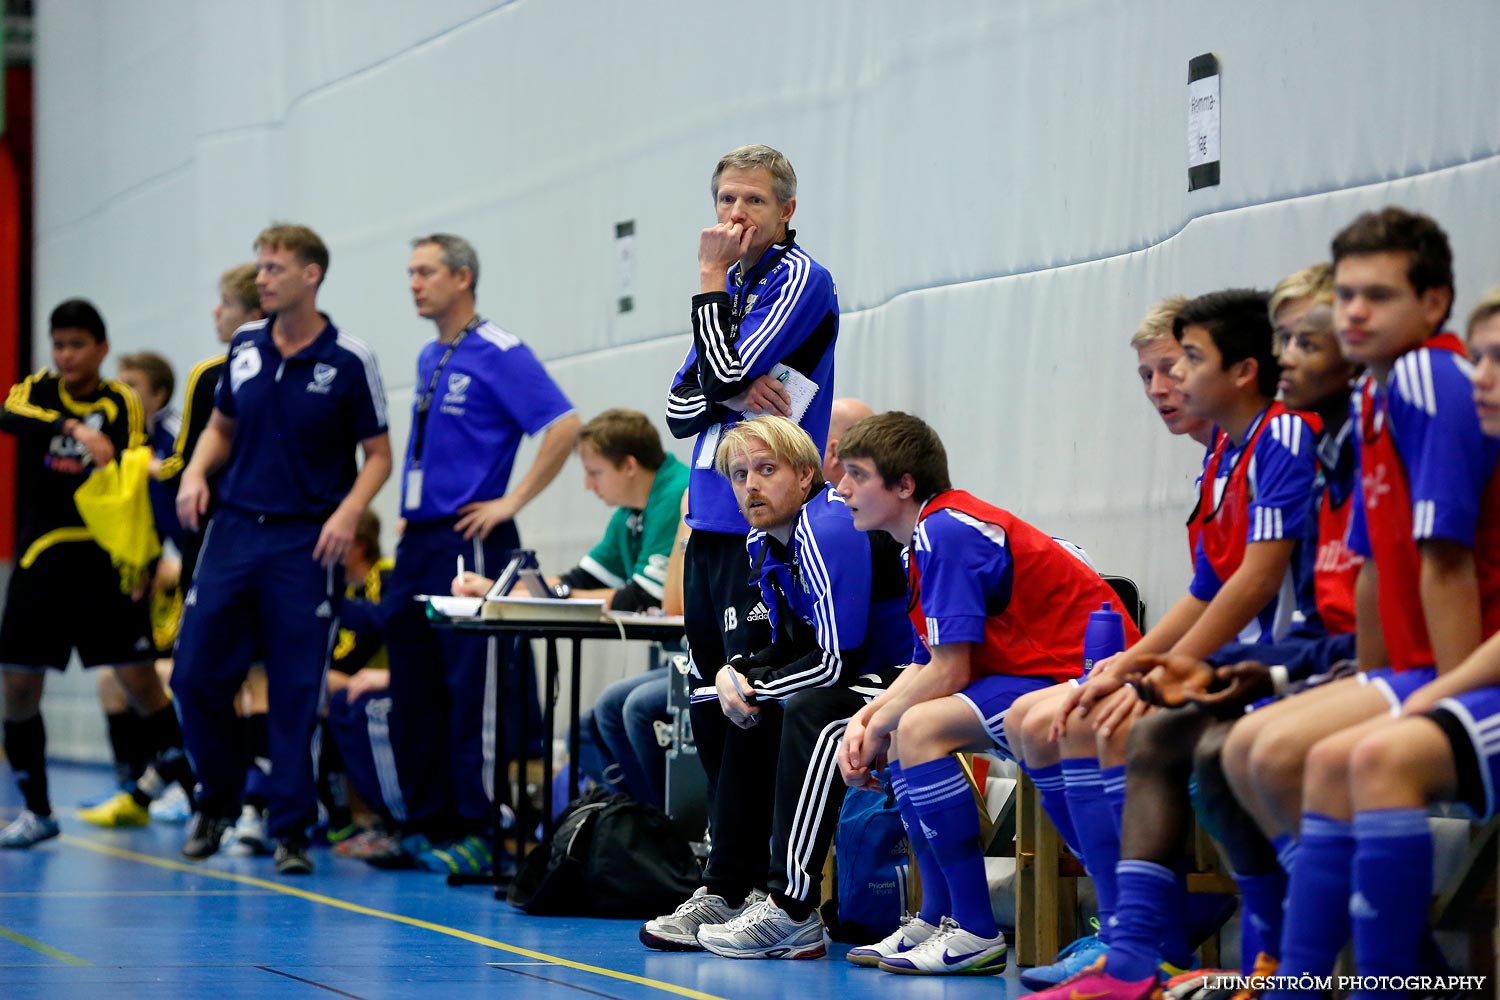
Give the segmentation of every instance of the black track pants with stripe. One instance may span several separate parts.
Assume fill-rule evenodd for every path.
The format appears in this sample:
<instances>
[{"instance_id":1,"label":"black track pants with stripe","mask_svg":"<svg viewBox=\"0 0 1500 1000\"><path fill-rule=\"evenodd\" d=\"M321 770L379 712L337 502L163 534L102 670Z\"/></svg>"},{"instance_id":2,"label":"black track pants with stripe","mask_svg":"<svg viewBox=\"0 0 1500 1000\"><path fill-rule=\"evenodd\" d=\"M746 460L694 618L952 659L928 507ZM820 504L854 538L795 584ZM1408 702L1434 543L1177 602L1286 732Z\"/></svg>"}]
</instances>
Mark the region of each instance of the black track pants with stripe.
<instances>
[{"instance_id":1,"label":"black track pants with stripe","mask_svg":"<svg viewBox=\"0 0 1500 1000\"><path fill-rule=\"evenodd\" d=\"M736 904L751 888L765 888L816 906L819 901L821 876L846 790L837 768L836 753L848 719L889 684L900 671L893 669L859 678L851 685L797 692L782 705L762 706L762 723L742 731L723 717L714 701L693 706L693 722L701 757L715 774L718 791L712 802L712 845L705 881L710 890Z\"/></svg>"}]
</instances>

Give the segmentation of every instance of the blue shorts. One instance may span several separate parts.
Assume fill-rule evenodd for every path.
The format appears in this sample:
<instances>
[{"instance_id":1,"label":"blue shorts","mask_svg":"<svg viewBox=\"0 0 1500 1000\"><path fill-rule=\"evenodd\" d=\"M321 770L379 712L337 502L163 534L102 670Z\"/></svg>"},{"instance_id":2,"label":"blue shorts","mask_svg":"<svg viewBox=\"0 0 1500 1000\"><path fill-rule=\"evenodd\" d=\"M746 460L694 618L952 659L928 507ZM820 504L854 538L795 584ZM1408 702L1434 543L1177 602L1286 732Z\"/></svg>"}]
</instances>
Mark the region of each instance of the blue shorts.
<instances>
[{"instance_id":1,"label":"blue shorts","mask_svg":"<svg viewBox=\"0 0 1500 1000\"><path fill-rule=\"evenodd\" d=\"M1056 685L1057 681L1044 677L1021 677L1009 675L987 675L972 682L955 695L970 706L994 744L1006 758L1016 759L1005 738L1004 719L1014 701L1024 695Z\"/></svg>"},{"instance_id":2,"label":"blue shorts","mask_svg":"<svg viewBox=\"0 0 1500 1000\"><path fill-rule=\"evenodd\" d=\"M1453 746L1456 770L1459 776L1459 796L1481 818L1495 815L1497 808L1496 793L1500 783L1500 687L1488 686L1441 700L1429 715L1444 731Z\"/></svg>"},{"instance_id":3,"label":"blue shorts","mask_svg":"<svg viewBox=\"0 0 1500 1000\"><path fill-rule=\"evenodd\" d=\"M1389 667L1381 667L1355 675L1361 684L1371 685L1385 697L1390 705L1390 713L1393 717L1399 715L1401 706L1411 693L1435 679L1437 675L1435 667L1426 667L1397 671Z\"/></svg>"}]
</instances>

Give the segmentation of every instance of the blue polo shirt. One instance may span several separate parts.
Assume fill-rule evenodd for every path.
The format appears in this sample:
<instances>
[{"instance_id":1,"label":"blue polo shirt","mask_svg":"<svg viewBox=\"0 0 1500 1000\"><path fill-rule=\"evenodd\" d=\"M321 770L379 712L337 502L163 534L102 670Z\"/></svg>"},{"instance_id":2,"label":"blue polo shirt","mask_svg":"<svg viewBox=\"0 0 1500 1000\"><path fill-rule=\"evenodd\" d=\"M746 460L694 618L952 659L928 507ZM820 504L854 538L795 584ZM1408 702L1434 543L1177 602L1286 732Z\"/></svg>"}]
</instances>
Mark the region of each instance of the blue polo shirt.
<instances>
[{"instance_id":1,"label":"blue polo shirt","mask_svg":"<svg viewBox=\"0 0 1500 1000\"><path fill-rule=\"evenodd\" d=\"M486 319L461 339L441 371L428 409L418 455L418 408L433 381L433 374L450 347L434 338L419 353L413 405L413 431L408 442L402 480L401 514L411 523L450 519L467 503L495 499L506 493L518 448L523 438L538 433L575 409L525 343ZM412 489L412 469L421 467L421 490Z\"/></svg>"},{"instance_id":2,"label":"blue polo shirt","mask_svg":"<svg viewBox=\"0 0 1500 1000\"><path fill-rule=\"evenodd\" d=\"M316 521L327 517L346 496L357 474L356 445L387 430L385 391L370 347L340 331L325 317L325 327L314 341L292 357L283 358L271 339L274 316L239 327L229 345L227 366L219 385L214 407L236 422L228 461L221 480L222 504L251 514Z\"/></svg>"}]
</instances>

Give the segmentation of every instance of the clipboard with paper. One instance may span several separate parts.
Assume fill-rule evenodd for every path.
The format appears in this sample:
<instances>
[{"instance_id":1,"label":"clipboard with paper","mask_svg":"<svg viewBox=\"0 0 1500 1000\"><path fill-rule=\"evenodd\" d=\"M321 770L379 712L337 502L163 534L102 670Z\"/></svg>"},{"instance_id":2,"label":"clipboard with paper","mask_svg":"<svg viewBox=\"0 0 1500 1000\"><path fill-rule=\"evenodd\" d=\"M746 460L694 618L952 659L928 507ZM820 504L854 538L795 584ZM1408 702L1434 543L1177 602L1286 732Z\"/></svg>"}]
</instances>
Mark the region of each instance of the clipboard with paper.
<instances>
[{"instance_id":1,"label":"clipboard with paper","mask_svg":"<svg viewBox=\"0 0 1500 1000\"><path fill-rule=\"evenodd\" d=\"M819 390L819 386L800 372L782 363L778 363L767 373L785 386L788 392L792 411L790 419L800 424L810 405ZM746 419L762 415L759 411L745 410L745 396L742 394L728 401L727 405L740 411Z\"/></svg>"},{"instance_id":2,"label":"clipboard with paper","mask_svg":"<svg viewBox=\"0 0 1500 1000\"><path fill-rule=\"evenodd\" d=\"M819 385L800 372L783 363L778 363L766 373L786 386L790 400L791 419L800 425L811 403L819 391ZM717 424L705 431L701 446L698 451L697 464L701 469L712 467L719 439L724 429L724 424ZM728 400L723 404L730 409L739 411L743 418L748 419L763 415L760 411L746 409L746 392Z\"/></svg>"}]
</instances>

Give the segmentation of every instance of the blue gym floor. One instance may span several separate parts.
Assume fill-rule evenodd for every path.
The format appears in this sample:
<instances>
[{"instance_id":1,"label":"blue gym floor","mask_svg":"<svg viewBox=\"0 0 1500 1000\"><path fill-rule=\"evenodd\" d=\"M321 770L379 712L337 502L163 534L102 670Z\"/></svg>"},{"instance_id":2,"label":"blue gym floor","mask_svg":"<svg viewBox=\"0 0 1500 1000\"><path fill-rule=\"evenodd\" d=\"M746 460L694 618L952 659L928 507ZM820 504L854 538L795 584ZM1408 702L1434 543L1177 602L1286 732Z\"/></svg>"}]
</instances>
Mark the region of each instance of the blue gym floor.
<instances>
[{"instance_id":1,"label":"blue gym floor","mask_svg":"<svg viewBox=\"0 0 1500 1000\"><path fill-rule=\"evenodd\" d=\"M1013 968L1002 977L945 980L899 976L852 967L842 958L849 946L837 944L827 960L788 962L732 961L708 955L655 953L637 943L638 922L529 916L494 898L489 887L448 888L440 876L415 872L385 872L317 850L315 875L296 879L276 876L268 859L217 856L199 865L180 860L181 827L154 823L148 828L111 831L77 821L73 804L108 790L109 777L103 769L53 764L49 773L63 836L27 851L0 851L0 998L63 1000L282 998L384 1000L487 998L684 997L708 998L797 997L801 1000L855 993L920 998L1006 997L1024 995ZM0 825L17 815L21 805L8 770L0 769Z\"/></svg>"}]
</instances>

